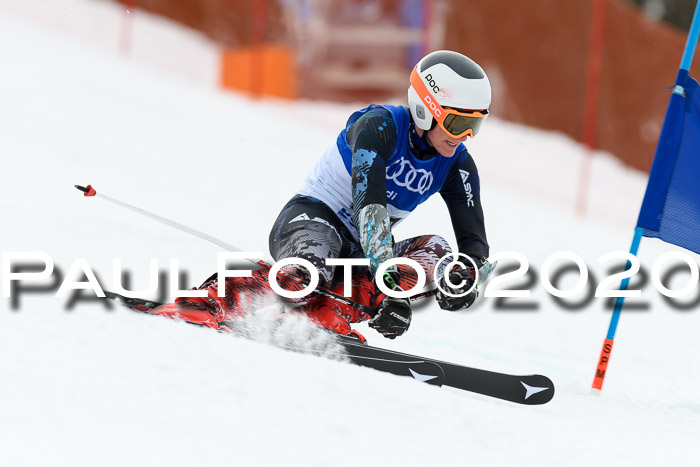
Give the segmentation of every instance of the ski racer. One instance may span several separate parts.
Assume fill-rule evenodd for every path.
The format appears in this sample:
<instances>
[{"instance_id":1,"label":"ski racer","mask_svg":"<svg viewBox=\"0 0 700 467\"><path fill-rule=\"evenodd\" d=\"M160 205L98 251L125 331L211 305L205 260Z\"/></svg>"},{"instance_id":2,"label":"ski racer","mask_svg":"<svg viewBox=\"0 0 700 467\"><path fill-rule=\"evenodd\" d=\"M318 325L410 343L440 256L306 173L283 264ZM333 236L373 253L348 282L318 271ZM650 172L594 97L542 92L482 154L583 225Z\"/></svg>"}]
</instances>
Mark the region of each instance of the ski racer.
<instances>
[{"instance_id":1,"label":"ski racer","mask_svg":"<svg viewBox=\"0 0 700 467\"><path fill-rule=\"evenodd\" d=\"M417 261L431 279L440 259L451 251L448 242L438 235L427 235L395 242L391 230L431 195L439 192L447 205L460 252L472 258L478 268L486 262L489 252L480 197L480 184L476 165L463 143L477 134L487 116L491 98L490 83L483 69L468 57L453 51L442 50L430 53L419 61L411 73L407 106L373 105L352 114L337 139L325 152L294 197L284 206L272 229L269 240L270 253L275 260L296 257L310 261L319 271L319 286L342 294L342 274L335 275L334 267L326 265L325 258L368 258L370 263L367 273L353 275L354 299L379 310L373 317L326 296L316 295L307 304L297 308L319 324L341 334L355 333L348 324L369 319L369 325L388 338L400 336L409 328L412 314L409 300L393 298L382 293L371 283L380 264L394 257L406 257ZM411 268L391 266L380 278L391 291L409 290L417 281ZM469 269L459 269L450 276L450 282L462 286L452 287L441 278L442 288L455 294L468 290L474 284L476 271ZM454 298L438 290L437 300L441 308L453 311L469 307L478 295L476 288L466 295ZM305 269L291 266L297 277L307 274Z\"/></svg>"},{"instance_id":2,"label":"ski racer","mask_svg":"<svg viewBox=\"0 0 700 467\"><path fill-rule=\"evenodd\" d=\"M307 303L296 307L291 311L306 314L317 324L337 333L366 341L350 324L367 320L369 325L388 338L400 336L410 327L412 313L409 300L386 296L375 284L381 279L390 291L411 290L417 283L417 274L411 267L389 266L380 278L375 277L379 265L395 257L404 257L417 261L430 281L437 267L440 286L436 296L441 308L454 311L469 307L479 295L475 284L477 271L470 267L448 271L449 281L445 280L443 268L450 261L439 261L452 251L447 241L438 235L425 235L395 242L391 230L431 195L439 192L447 206L457 240L459 252L470 257L478 269L486 262L489 252L480 197L480 185L476 165L463 143L477 134L487 116L491 98L490 83L482 68L468 57L453 51L440 50L429 54L420 60L411 73L407 106L373 105L352 114L337 139L325 152L297 192L283 208L272 228L269 238L270 253L276 261L291 257L307 259L319 271L319 287L343 294L343 274L335 274L335 268L326 264L326 258L368 258L370 267L356 267L352 279L352 300L377 310L373 316L325 295L313 294ZM218 297L218 282L215 274L198 288L207 291L207 297L178 297L174 302L156 308L151 312L222 330L231 330L230 321L252 310L280 304L270 287L267 269L255 270L249 278L226 278L225 297ZM282 275L291 273L308 281L308 272L302 267L291 265ZM278 283L283 286L285 281L277 275Z\"/></svg>"}]
</instances>

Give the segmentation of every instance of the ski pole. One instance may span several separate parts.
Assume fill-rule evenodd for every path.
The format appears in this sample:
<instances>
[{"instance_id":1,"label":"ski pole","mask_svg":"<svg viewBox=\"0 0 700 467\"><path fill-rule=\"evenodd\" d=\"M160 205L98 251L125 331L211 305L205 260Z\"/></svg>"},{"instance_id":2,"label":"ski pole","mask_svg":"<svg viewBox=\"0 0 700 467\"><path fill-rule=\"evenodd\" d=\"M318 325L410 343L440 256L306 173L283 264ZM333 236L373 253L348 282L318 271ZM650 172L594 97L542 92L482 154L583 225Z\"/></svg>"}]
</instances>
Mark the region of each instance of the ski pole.
<instances>
[{"instance_id":1,"label":"ski pole","mask_svg":"<svg viewBox=\"0 0 700 467\"><path fill-rule=\"evenodd\" d=\"M243 250L214 237L153 213L115 199L103 194L99 193L90 185L86 187L75 185L77 189L84 193L85 197L98 197L151 219L209 242L229 251L239 252ZM376 309L353 300L318 286L313 292L328 296L359 310L371 316L376 315ZM307 286L307 281L280 270L283 278L298 285ZM266 269L270 271L271 265L263 260L255 261L246 259L253 264ZM413 297L417 298L422 297L430 294L431 291L420 293Z\"/></svg>"},{"instance_id":2,"label":"ski pole","mask_svg":"<svg viewBox=\"0 0 700 467\"><path fill-rule=\"evenodd\" d=\"M137 213L143 216L191 235L209 242L228 251L241 252L239 248L207 234L179 223L129 204L115 199L101 193L97 193L95 189L90 185L86 187L75 185L75 188L83 192L85 197L96 197L100 198ZM251 263L269 269L270 267L264 260L254 261L247 259L245 260Z\"/></svg>"}]
</instances>

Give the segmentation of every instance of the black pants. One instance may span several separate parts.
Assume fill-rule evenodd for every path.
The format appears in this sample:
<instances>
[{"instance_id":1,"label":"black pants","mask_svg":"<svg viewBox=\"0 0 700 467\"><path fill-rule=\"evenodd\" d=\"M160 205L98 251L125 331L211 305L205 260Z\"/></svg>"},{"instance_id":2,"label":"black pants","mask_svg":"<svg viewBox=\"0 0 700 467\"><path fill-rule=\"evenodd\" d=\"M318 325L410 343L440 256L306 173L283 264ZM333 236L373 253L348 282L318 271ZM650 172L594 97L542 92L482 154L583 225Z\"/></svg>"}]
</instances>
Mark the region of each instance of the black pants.
<instances>
[{"instance_id":1,"label":"black pants","mask_svg":"<svg viewBox=\"0 0 700 467\"><path fill-rule=\"evenodd\" d=\"M269 250L275 260L293 257L306 259L319 270L319 286L331 289L342 283L343 278L339 277L334 281L334 266L326 266L325 258L365 258L361 247L344 224L330 208L318 199L297 195L287 203L276 220L269 237ZM417 261L425 271L429 283L431 279L440 259L451 252L449 245L445 239L436 235L424 235L395 243L393 249L395 257L406 257ZM362 272L362 268L353 268L358 272Z\"/></svg>"}]
</instances>

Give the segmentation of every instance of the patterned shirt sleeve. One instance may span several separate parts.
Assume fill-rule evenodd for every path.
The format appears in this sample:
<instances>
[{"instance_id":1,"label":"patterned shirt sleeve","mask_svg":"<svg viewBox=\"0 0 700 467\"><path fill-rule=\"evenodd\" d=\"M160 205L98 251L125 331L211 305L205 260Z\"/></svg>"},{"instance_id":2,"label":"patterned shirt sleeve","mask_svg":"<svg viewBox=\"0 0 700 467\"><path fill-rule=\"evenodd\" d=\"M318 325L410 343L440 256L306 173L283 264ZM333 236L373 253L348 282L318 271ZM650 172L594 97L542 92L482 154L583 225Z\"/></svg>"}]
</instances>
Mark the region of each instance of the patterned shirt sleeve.
<instances>
[{"instance_id":1,"label":"patterned shirt sleeve","mask_svg":"<svg viewBox=\"0 0 700 467\"><path fill-rule=\"evenodd\" d=\"M347 130L347 140L352 150L352 178L353 220L358 231L361 245L366 257L370 259L370 270L373 275L379 264L393 257L393 246L390 221L387 209L386 180L386 164L395 150L398 136L395 123L389 111L380 107L368 111Z\"/></svg>"}]
</instances>

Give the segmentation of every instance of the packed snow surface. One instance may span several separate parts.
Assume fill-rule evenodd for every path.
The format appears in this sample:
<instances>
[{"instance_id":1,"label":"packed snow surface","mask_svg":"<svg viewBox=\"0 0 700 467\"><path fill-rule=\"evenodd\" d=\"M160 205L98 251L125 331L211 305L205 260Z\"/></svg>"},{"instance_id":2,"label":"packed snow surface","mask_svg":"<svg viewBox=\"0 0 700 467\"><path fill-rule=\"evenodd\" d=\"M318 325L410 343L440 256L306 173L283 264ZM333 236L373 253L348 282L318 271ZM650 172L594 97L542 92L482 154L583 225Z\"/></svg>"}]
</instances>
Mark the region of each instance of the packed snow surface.
<instances>
[{"instance_id":1,"label":"packed snow surface","mask_svg":"<svg viewBox=\"0 0 700 467\"><path fill-rule=\"evenodd\" d=\"M443 312L432 299L415 308L412 326L405 336L390 342L363 324L356 327L375 345L477 367L516 374L543 373L555 381L556 395L548 405L527 407L446 388L435 387L341 362L282 350L263 317L248 323L256 342L181 323L140 314L95 300L72 303L55 290L77 260L84 259L105 289L113 289L113 258L120 258L135 291L148 287L150 258L157 259L159 269L167 270L171 259L178 258L185 288L199 284L216 270L217 247L96 198L85 198L72 186L91 184L100 192L210 234L247 251L266 251L268 232L279 211L355 109L365 106L253 99L219 89L142 57L120 55L103 37L117 32L98 25L120 14L111 3L70 0L70 14L51 3L57 17L93 25L82 31L19 7L39 2L0 2L1 109L0 116L0 239L3 252L44 252L56 262L52 279L22 284L46 287L43 291L22 291L0 301L0 465L168 465L350 466L365 465L693 465L698 461L697 437L700 432L700 375L695 364L700 354L698 306L673 307L646 280L640 297L622 315L603 392L596 398L589 390L611 313L602 297L573 308L556 303L538 276L547 257L561 250L575 253L587 263L592 287L605 277L611 265L597 262L601 254L628 250L647 177L622 166L607 154L594 153L587 217L574 214L575 193L584 150L564 136L490 118L477 139L467 143L479 167L491 253L515 251L528 258L533 280L516 279L500 287L531 289L531 297L504 301L486 297L468 312ZM439 197L434 197L396 229L397 239L435 232L455 243L447 212ZM142 43L149 23L169 31L169 54L194 42L214 57L216 48L188 32L138 11ZM648 273L659 256L675 247L645 238L639 253ZM282 339L313 341L304 322L290 322ZM557 285L563 289L575 285L577 274L568 272ZM671 288L682 288L688 273L675 275ZM564 301L575 305L586 298L580 294ZM680 303L697 302L697 290ZM9 256L3 256L3 288ZM498 264L505 269L517 263L506 259Z\"/></svg>"}]
</instances>

